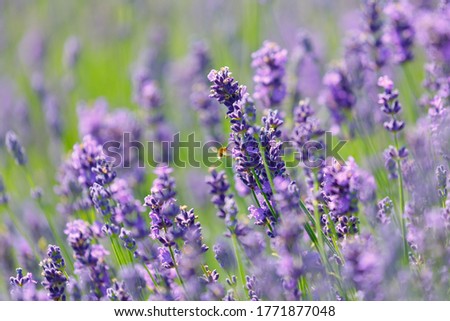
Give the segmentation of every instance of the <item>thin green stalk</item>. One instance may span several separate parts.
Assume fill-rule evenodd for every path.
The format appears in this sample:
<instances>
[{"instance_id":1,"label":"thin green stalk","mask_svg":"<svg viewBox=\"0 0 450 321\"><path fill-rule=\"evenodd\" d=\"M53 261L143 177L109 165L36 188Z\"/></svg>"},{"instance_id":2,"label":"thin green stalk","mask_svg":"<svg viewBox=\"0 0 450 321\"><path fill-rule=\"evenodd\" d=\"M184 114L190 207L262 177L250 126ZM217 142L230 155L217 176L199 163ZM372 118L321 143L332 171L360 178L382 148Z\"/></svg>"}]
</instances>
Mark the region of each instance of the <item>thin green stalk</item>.
<instances>
[{"instance_id":1,"label":"thin green stalk","mask_svg":"<svg viewBox=\"0 0 450 321\"><path fill-rule=\"evenodd\" d=\"M66 247L66 243L62 239L59 234L51 218L48 214L46 210L40 200L36 200L36 202L39 207L44 214L51 232L55 240L58 244L61 249L66 260L67 267L69 268L70 272L74 270L74 267L72 257L68 251ZM23 169L29 185L30 189L35 189L35 184L28 170L28 168L23 166Z\"/></svg>"},{"instance_id":2,"label":"thin green stalk","mask_svg":"<svg viewBox=\"0 0 450 321\"><path fill-rule=\"evenodd\" d=\"M403 176L402 170L401 163L400 159L396 159L398 176L398 187L400 202L399 221L403 240L404 254L404 258L407 263L408 261L408 244L406 236L406 226L404 217L405 209L405 199L404 195ZM395 145L397 152L399 149L399 141L398 143L397 133L394 133L394 139Z\"/></svg>"},{"instance_id":3,"label":"thin green stalk","mask_svg":"<svg viewBox=\"0 0 450 321\"><path fill-rule=\"evenodd\" d=\"M251 189L252 195L258 207L261 208L261 205L258 199L254 190L255 189ZM272 228L270 220L267 217L266 219L268 229L269 227L270 232L274 233L273 232L273 228Z\"/></svg>"},{"instance_id":4,"label":"thin green stalk","mask_svg":"<svg viewBox=\"0 0 450 321\"><path fill-rule=\"evenodd\" d=\"M241 257L238 250L238 241L237 237L235 233L232 233L232 237L231 235L233 247L237 262L238 269L242 284L242 285L245 289L245 283L246 285L245 278L245 272L242 261Z\"/></svg>"},{"instance_id":5,"label":"thin green stalk","mask_svg":"<svg viewBox=\"0 0 450 321\"><path fill-rule=\"evenodd\" d=\"M344 262L344 259L342 255L333 245L328 239L322 230L320 230L320 232L325 242L332 252L337 256ZM300 198L299 203L299 205L301 209L307 216L309 220L315 224L315 225L320 224L320 220L318 223L306 207L303 201ZM312 230L311 225L310 227L309 223L305 223L305 228L306 230L311 232Z\"/></svg>"},{"instance_id":6,"label":"thin green stalk","mask_svg":"<svg viewBox=\"0 0 450 321\"><path fill-rule=\"evenodd\" d=\"M155 291L158 292L159 285L156 281L153 275L149 269L148 268L146 264L145 263L141 265L145 266L144 267L144 268L147 272L155 287Z\"/></svg>"},{"instance_id":7,"label":"thin green stalk","mask_svg":"<svg viewBox=\"0 0 450 321\"><path fill-rule=\"evenodd\" d=\"M174 267L175 270L179 280L185 292L186 296L188 296L184 283L184 282L179 271L178 266L176 262L174 252L171 245L168 246L168 247ZM166 223L163 223L163 227L166 234L167 232L167 228L165 224Z\"/></svg>"},{"instance_id":8,"label":"thin green stalk","mask_svg":"<svg viewBox=\"0 0 450 321\"><path fill-rule=\"evenodd\" d=\"M172 248L173 247L169 245L169 250L174 266L176 273L183 288L185 292L186 296L188 296L187 289L186 291L185 285L178 268L178 264L176 263L175 258L174 252Z\"/></svg>"},{"instance_id":9,"label":"thin green stalk","mask_svg":"<svg viewBox=\"0 0 450 321\"><path fill-rule=\"evenodd\" d=\"M270 210L272 215L275 219L278 219L278 215L277 215L268 198L266 194L266 193L263 192L263 187L260 181L258 176L256 174L255 170L252 168L251 170L254 177L257 185L266 202L266 203Z\"/></svg>"},{"instance_id":10,"label":"thin green stalk","mask_svg":"<svg viewBox=\"0 0 450 321\"><path fill-rule=\"evenodd\" d=\"M36 242L35 242L31 239L26 231L24 231L21 224L18 220L16 216L12 212L9 207L10 206L5 205L4 207L14 226L21 235L27 242L32 250L33 253L37 261L39 262L41 258L40 258L37 250L35 246L36 246Z\"/></svg>"},{"instance_id":11,"label":"thin green stalk","mask_svg":"<svg viewBox=\"0 0 450 321\"><path fill-rule=\"evenodd\" d=\"M300 289L302 297L302 300L312 300L312 298L308 283L305 276L301 276L298 280L298 288Z\"/></svg>"},{"instance_id":12,"label":"thin green stalk","mask_svg":"<svg viewBox=\"0 0 450 321\"><path fill-rule=\"evenodd\" d=\"M114 254L119 266L123 266L124 264L121 259L118 253L118 252L115 241L111 235L109 238L111 243Z\"/></svg>"},{"instance_id":13,"label":"thin green stalk","mask_svg":"<svg viewBox=\"0 0 450 321\"><path fill-rule=\"evenodd\" d=\"M273 180L272 175L266 161L265 156L265 152L259 139L258 140L258 144L259 148L262 158L263 163L269 182L272 192L273 194L275 190L275 188Z\"/></svg>"}]
</instances>

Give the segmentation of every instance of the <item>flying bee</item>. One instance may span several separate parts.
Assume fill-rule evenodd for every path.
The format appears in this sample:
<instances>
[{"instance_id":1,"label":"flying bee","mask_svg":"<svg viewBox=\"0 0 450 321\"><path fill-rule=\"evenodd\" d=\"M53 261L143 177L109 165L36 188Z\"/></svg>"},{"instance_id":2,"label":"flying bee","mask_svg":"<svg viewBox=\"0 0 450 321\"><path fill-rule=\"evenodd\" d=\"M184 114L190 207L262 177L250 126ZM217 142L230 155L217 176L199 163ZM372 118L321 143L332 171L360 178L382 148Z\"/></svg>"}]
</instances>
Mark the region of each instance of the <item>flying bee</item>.
<instances>
[{"instance_id":1,"label":"flying bee","mask_svg":"<svg viewBox=\"0 0 450 321\"><path fill-rule=\"evenodd\" d=\"M226 145L225 147L220 147L217 152L219 158L224 158L222 157L228 156L227 149Z\"/></svg>"}]
</instances>

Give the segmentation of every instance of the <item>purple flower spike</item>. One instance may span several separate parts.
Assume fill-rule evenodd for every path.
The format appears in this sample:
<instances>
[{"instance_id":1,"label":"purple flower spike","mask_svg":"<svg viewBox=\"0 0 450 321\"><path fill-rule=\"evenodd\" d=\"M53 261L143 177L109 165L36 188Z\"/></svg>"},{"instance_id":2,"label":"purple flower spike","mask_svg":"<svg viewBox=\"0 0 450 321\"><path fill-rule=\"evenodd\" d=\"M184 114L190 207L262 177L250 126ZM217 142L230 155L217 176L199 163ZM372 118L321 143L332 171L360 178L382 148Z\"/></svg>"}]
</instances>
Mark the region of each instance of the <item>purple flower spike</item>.
<instances>
[{"instance_id":1,"label":"purple flower spike","mask_svg":"<svg viewBox=\"0 0 450 321\"><path fill-rule=\"evenodd\" d=\"M386 35L386 40L393 48L395 62L402 64L411 60L414 58L412 50L413 44L414 44L415 32L410 15L413 11L413 9L409 3L405 0L398 2L392 2L387 5L384 11L389 19L388 24L389 29Z\"/></svg>"},{"instance_id":2,"label":"purple flower spike","mask_svg":"<svg viewBox=\"0 0 450 321\"><path fill-rule=\"evenodd\" d=\"M42 275L45 280L41 283L48 292L48 296L51 300L58 301L66 301L65 289L68 283L68 279L65 274L64 270L65 264L61 254L61 251L59 247L52 245L48 245L47 258L40 262L40 265L43 270Z\"/></svg>"},{"instance_id":3,"label":"purple flower spike","mask_svg":"<svg viewBox=\"0 0 450 321\"><path fill-rule=\"evenodd\" d=\"M9 200L9 198L6 192L5 186L3 180L1 176L0 177L0 205L7 204Z\"/></svg>"},{"instance_id":4,"label":"purple flower spike","mask_svg":"<svg viewBox=\"0 0 450 321\"><path fill-rule=\"evenodd\" d=\"M228 114L234 111L233 105L237 102L241 100L245 91L245 87L239 85L237 81L231 76L232 74L229 70L229 68L225 66L218 70L219 71L212 69L208 75L208 79L214 84L211 87L210 97L217 99L219 103L224 104L228 109Z\"/></svg>"},{"instance_id":5,"label":"purple flower spike","mask_svg":"<svg viewBox=\"0 0 450 321\"><path fill-rule=\"evenodd\" d=\"M252 66L255 71L255 74L253 78L255 85L255 91L254 98L261 103L264 108L273 108L281 104L286 95L286 85L284 81L285 71L285 67L287 60L287 52L285 49L281 49L275 42L265 41L260 49L252 54Z\"/></svg>"},{"instance_id":6,"label":"purple flower spike","mask_svg":"<svg viewBox=\"0 0 450 321\"><path fill-rule=\"evenodd\" d=\"M9 153L12 155L18 165L23 166L27 164L27 158L24 147L23 147L14 131L9 131L6 133L5 140L5 144Z\"/></svg>"},{"instance_id":7,"label":"purple flower spike","mask_svg":"<svg viewBox=\"0 0 450 321\"><path fill-rule=\"evenodd\" d=\"M359 220L355 215L358 211L358 201L366 201L370 199L375 188L374 180L370 175L358 168L353 158L349 158L346 164L341 164L334 158L332 164L324 168L324 177L322 185L322 195L329 210L329 216L323 214L322 221L324 225L325 233L330 233L330 228L329 224L334 224L336 232L338 237L343 237L348 234L354 234L358 232L358 226ZM329 222L329 217L333 222Z\"/></svg>"},{"instance_id":8,"label":"purple flower spike","mask_svg":"<svg viewBox=\"0 0 450 321\"><path fill-rule=\"evenodd\" d=\"M340 124L346 117L345 113L351 110L356 103L356 97L353 92L349 78L346 69L343 67L336 67L326 73L323 79L323 82L326 88L323 98L326 105L330 111L336 123Z\"/></svg>"},{"instance_id":9,"label":"purple flower spike","mask_svg":"<svg viewBox=\"0 0 450 321\"><path fill-rule=\"evenodd\" d=\"M119 282L116 280L114 280L113 285L112 287L107 289L107 294L108 298L112 301L131 301L132 299L131 295L126 291L124 282Z\"/></svg>"}]
</instances>

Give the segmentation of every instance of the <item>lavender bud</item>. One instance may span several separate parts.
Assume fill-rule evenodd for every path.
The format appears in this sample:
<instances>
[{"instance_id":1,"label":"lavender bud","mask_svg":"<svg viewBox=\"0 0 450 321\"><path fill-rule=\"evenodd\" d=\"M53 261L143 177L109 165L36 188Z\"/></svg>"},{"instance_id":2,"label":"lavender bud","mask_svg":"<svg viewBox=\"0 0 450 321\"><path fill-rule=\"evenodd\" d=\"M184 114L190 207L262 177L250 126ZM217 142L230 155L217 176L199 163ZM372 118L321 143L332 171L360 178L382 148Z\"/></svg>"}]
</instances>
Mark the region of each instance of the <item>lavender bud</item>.
<instances>
[{"instance_id":1,"label":"lavender bud","mask_svg":"<svg viewBox=\"0 0 450 321\"><path fill-rule=\"evenodd\" d=\"M5 139L5 144L9 153L13 156L17 164L22 166L26 165L27 161L27 159L24 147L23 147L18 139L16 134L12 131L8 131L6 134Z\"/></svg>"}]
</instances>

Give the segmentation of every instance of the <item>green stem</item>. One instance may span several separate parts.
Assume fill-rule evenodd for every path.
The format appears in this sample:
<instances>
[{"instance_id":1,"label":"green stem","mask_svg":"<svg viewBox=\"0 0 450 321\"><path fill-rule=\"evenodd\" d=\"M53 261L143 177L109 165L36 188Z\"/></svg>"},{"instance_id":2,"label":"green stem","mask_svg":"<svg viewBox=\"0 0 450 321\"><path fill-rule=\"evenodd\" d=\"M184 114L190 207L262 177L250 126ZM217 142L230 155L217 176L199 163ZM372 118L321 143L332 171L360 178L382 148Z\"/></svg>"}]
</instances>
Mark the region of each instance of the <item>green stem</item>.
<instances>
[{"instance_id":1,"label":"green stem","mask_svg":"<svg viewBox=\"0 0 450 321\"><path fill-rule=\"evenodd\" d=\"M19 222L17 218L14 214L10 209L8 205L5 205L5 209L13 224L16 229L27 242L32 250L33 253L38 263L41 259L37 250L36 247L37 244L30 238L27 232L23 230L21 223Z\"/></svg>"},{"instance_id":2,"label":"green stem","mask_svg":"<svg viewBox=\"0 0 450 321\"><path fill-rule=\"evenodd\" d=\"M66 243L62 239L59 234L51 218L48 214L46 210L40 200L36 200L36 203L43 213L46 219L51 232L55 240L58 244L62 251L66 259L66 264L70 271L69 272L73 271L74 267L72 257L66 247ZM24 171L26 177L30 188L35 190L35 184L29 172L27 167L22 167Z\"/></svg>"},{"instance_id":3,"label":"green stem","mask_svg":"<svg viewBox=\"0 0 450 321\"><path fill-rule=\"evenodd\" d=\"M242 285L245 289L245 283L246 285L245 278L245 271L243 266L241 257L238 250L238 241L237 237L235 233L232 234L232 239L233 247L237 262L239 274L241 279Z\"/></svg>"},{"instance_id":4,"label":"green stem","mask_svg":"<svg viewBox=\"0 0 450 321\"><path fill-rule=\"evenodd\" d=\"M275 219L278 219L278 216L271 204L266 193L263 192L263 187L260 181L258 176L257 176L255 171L253 167L251 170L254 177L257 185L260 190L260 191L264 198L266 203L270 210L272 215Z\"/></svg>"},{"instance_id":5,"label":"green stem","mask_svg":"<svg viewBox=\"0 0 450 321\"><path fill-rule=\"evenodd\" d=\"M261 208L261 205L258 199L254 190L255 189L251 189L252 195L258 207ZM270 232L274 233L273 232L273 228L272 228L270 220L267 217L266 219L267 227L269 228Z\"/></svg>"},{"instance_id":6,"label":"green stem","mask_svg":"<svg viewBox=\"0 0 450 321\"><path fill-rule=\"evenodd\" d=\"M259 139L258 140L258 144L259 148L262 158L263 163L269 182L272 192L273 194L275 190L275 188L271 172L267 164L265 156L265 152L263 147Z\"/></svg>"},{"instance_id":7,"label":"green stem","mask_svg":"<svg viewBox=\"0 0 450 321\"><path fill-rule=\"evenodd\" d=\"M337 256L344 262L344 259L341 253L333 245L328 239L322 230L321 228L320 231L321 236L322 234L323 239L332 252ZM320 225L320 220L318 223L306 207L303 201L300 198L299 203L300 207L302 211L306 214L309 220L315 225ZM307 231L309 235L312 230L312 229L309 223L305 223L305 228ZM317 238L316 241L318 242Z\"/></svg>"},{"instance_id":8,"label":"green stem","mask_svg":"<svg viewBox=\"0 0 450 321\"><path fill-rule=\"evenodd\" d=\"M405 262L408 262L408 244L406 234L406 226L404 217L405 209L405 199L404 195L403 176L401 162L397 157L396 161L397 165L398 179L398 188L400 201L399 220L403 241L404 252L404 256ZM398 153L399 150L399 144L396 131L394 134L394 138L395 146Z\"/></svg>"}]
</instances>

